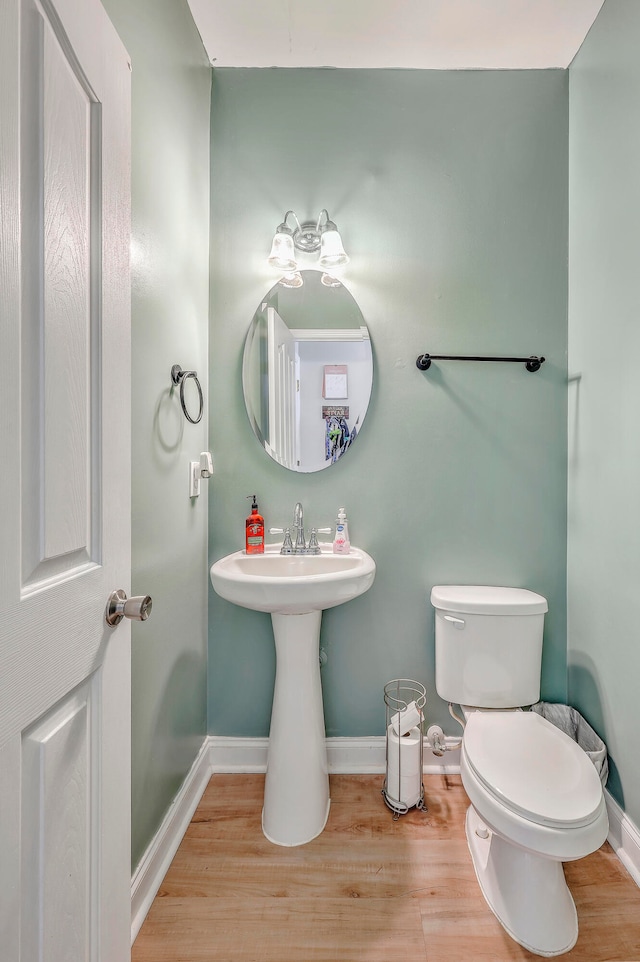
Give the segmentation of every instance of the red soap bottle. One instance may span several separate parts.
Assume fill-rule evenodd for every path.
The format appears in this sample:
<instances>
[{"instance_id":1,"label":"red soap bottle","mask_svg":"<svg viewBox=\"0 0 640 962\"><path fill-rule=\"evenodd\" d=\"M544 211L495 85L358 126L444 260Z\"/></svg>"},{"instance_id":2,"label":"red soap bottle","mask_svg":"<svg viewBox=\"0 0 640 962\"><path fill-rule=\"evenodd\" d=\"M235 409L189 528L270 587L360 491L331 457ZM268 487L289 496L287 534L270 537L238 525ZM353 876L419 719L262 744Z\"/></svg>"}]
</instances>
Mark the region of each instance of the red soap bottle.
<instances>
[{"instance_id":1,"label":"red soap bottle","mask_svg":"<svg viewBox=\"0 0 640 962\"><path fill-rule=\"evenodd\" d=\"M260 554L264 553L264 519L258 512L258 507L256 495L246 496L253 499L251 513L246 520L246 554Z\"/></svg>"}]
</instances>

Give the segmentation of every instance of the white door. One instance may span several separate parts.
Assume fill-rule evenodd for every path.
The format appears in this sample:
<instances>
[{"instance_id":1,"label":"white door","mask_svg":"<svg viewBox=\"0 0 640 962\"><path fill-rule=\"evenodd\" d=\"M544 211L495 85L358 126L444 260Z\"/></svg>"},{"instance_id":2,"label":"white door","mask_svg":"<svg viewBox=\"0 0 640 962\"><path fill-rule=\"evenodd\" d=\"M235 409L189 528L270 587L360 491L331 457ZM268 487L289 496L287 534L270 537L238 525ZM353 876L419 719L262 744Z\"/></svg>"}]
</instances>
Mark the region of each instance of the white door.
<instances>
[{"instance_id":1,"label":"white door","mask_svg":"<svg viewBox=\"0 0 640 962\"><path fill-rule=\"evenodd\" d=\"M269 423L269 443L271 455L284 467L295 468L298 463L296 436L296 417L298 398L296 372L297 350L296 341L286 324L275 309L267 307L268 340Z\"/></svg>"},{"instance_id":2,"label":"white door","mask_svg":"<svg viewBox=\"0 0 640 962\"><path fill-rule=\"evenodd\" d=\"M0 956L4 962L123 962L130 955L130 624L107 628L104 615L107 597L114 588L130 589L129 135L130 72L127 55L98 0L0 0L0 906Z\"/></svg>"}]
</instances>

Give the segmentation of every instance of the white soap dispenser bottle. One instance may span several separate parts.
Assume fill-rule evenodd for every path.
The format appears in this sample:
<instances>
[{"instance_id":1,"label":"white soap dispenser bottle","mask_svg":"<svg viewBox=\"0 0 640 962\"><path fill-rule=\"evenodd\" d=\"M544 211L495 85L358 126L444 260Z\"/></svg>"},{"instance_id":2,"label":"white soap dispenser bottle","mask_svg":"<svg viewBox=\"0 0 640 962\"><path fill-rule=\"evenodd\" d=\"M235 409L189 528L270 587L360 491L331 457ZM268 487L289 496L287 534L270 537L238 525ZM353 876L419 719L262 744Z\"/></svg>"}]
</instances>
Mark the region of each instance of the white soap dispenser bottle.
<instances>
[{"instance_id":1,"label":"white soap dispenser bottle","mask_svg":"<svg viewBox=\"0 0 640 962\"><path fill-rule=\"evenodd\" d=\"M337 554L348 554L350 550L350 544L348 527L348 523L344 507L340 507L337 516L335 537L333 543L333 552Z\"/></svg>"}]
</instances>

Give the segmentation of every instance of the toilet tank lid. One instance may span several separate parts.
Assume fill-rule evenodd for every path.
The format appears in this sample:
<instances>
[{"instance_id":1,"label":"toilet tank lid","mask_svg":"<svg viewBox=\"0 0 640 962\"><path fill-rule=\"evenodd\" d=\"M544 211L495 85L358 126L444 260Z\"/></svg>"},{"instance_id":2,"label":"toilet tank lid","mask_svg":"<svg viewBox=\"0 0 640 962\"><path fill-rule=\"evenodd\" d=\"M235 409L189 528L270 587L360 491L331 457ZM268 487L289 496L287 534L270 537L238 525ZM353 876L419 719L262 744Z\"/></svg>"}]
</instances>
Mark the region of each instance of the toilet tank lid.
<instances>
[{"instance_id":1,"label":"toilet tank lid","mask_svg":"<svg viewBox=\"0 0 640 962\"><path fill-rule=\"evenodd\" d=\"M431 592L431 604L437 609L460 613L494 615L527 615L548 612L548 603L544 597L528 589L509 587L469 585L435 585Z\"/></svg>"}]
</instances>

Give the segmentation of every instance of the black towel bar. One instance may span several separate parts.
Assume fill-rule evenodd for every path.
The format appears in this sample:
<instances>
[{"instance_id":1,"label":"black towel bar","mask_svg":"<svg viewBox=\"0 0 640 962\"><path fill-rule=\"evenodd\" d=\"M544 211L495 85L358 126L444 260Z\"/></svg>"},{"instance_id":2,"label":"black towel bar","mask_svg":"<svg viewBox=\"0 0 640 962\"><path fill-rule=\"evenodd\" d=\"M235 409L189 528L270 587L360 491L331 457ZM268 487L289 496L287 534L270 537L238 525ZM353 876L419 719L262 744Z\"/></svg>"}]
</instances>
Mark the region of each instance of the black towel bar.
<instances>
[{"instance_id":1,"label":"black towel bar","mask_svg":"<svg viewBox=\"0 0 640 962\"><path fill-rule=\"evenodd\" d=\"M546 358L542 356L516 357L497 356L471 356L449 355L436 355L425 353L417 357L416 364L419 370L425 371L429 369L433 360L450 360L473 361L519 362L524 363L527 371L532 372L538 371Z\"/></svg>"}]
</instances>

